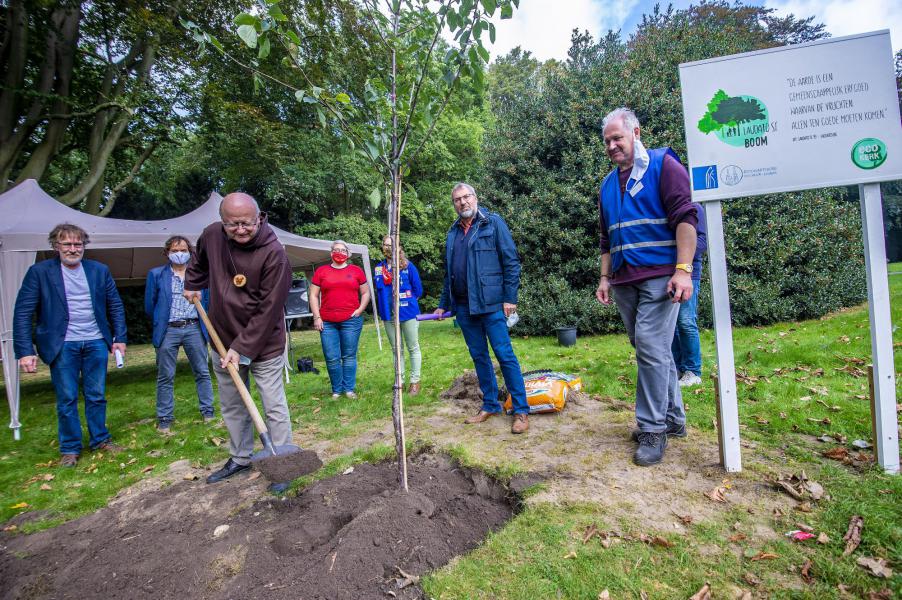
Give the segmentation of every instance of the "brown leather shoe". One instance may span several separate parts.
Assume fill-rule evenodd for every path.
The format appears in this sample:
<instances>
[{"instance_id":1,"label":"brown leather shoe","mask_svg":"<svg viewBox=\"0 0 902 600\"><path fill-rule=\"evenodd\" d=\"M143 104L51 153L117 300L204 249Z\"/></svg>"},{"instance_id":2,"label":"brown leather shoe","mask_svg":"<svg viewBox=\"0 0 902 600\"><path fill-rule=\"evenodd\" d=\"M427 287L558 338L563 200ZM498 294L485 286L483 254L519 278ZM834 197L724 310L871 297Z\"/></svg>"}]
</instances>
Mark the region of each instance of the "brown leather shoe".
<instances>
[{"instance_id":1,"label":"brown leather shoe","mask_svg":"<svg viewBox=\"0 0 902 600\"><path fill-rule=\"evenodd\" d=\"M466 424L476 424L484 422L490 418L496 415L498 413L492 413L484 411L480 411L479 413L473 416L466 418L464 422Z\"/></svg>"},{"instance_id":2,"label":"brown leather shoe","mask_svg":"<svg viewBox=\"0 0 902 600\"><path fill-rule=\"evenodd\" d=\"M414 382L409 384L408 390L408 394L412 396L419 394L421 387L419 382Z\"/></svg>"},{"instance_id":3,"label":"brown leather shoe","mask_svg":"<svg viewBox=\"0 0 902 600\"><path fill-rule=\"evenodd\" d=\"M529 430L528 415L526 414L516 414L512 423L511 432L515 434L520 434L524 433Z\"/></svg>"},{"instance_id":4,"label":"brown leather shoe","mask_svg":"<svg viewBox=\"0 0 902 600\"><path fill-rule=\"evenodd\" d=\"M59 463L60 467L66 467L70 468L76 466L79 456L78 454L62 454Z\"/></svg>"}]
</instances>

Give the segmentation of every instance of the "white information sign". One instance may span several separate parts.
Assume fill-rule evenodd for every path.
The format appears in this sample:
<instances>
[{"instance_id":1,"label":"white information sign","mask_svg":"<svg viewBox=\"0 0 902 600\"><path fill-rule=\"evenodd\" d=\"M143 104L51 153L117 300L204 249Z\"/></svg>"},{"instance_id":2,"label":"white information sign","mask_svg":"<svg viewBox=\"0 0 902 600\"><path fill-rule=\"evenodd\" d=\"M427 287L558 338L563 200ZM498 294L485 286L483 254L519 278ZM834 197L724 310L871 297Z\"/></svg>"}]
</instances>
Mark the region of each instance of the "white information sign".
<instances>
[{"instance_id":1,"label":"white information sign","mask_svg":"<svg viewBox=\"0 0 902 600\"><path fill-rule=\"evenodd\" d=\"M888 30L681 64L680 69L686 136L694 202L788 191L902 179L902 132L890 36Z\"/></svg>"}]
</instances>

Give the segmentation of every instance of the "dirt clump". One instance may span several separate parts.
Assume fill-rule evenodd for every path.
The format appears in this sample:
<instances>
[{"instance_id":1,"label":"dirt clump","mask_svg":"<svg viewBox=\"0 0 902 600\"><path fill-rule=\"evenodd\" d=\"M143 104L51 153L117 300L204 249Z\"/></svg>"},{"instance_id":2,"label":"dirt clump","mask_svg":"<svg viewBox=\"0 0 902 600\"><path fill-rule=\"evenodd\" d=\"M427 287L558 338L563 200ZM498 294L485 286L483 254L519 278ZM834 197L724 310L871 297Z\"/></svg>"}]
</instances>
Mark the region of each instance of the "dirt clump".
<instances>
[{"instance_id":1,"label":"dirt clump","mask_svg":"<svg viewBox=\"0 0 902 600\"><path fill-rule=\"evenodd\" d=\"M282 454L253 461L254 468L259 471L271 482L288 482L317 470L322 466L322 462L314 451L307 450L302 450L286 454Z\"/></svg>"},{"instance_id":2,"label":"dirt clump","mask_svg":"<svg viewBox=\"0 0 902 600\"><path fill-rule=\"evenodd\" d=\"M255 600L312 599L423 598L419 576L476 547L489 532L499 529L513 514L512 503L501 484L486 482L484 474L457 466L443 455L422 454L409 460L409 492L398 490L396 463L357 464L351 472L314 483L294 497L267 498L238 509L221 509L214 498L209 511L199 512L184 509L205 494L235 495L240 481L230 486L207 486L198 482L180 482L148 495L172 507L172 511L132 510L130 520L118 518L124 505L112 505L86 517L32 535L0 536L0 581L4 582L3 598L76 598L143 599L194 598ZM224 495L221 505L229 506Z\"/></svg>"},{"instance_id":3,"label":"dirt clump","mask_svg":"<svg viewBox=\"0 0 902 600\"><path fill-rule=\"evenodd\" d=\"M477 376L475 370L468 370L454 380L447 390L441 392L439 397L443 400L448 400L465 403L477 403L481 405L483 401L483 395L480 389Z\"/></svg>"}]
</instances>

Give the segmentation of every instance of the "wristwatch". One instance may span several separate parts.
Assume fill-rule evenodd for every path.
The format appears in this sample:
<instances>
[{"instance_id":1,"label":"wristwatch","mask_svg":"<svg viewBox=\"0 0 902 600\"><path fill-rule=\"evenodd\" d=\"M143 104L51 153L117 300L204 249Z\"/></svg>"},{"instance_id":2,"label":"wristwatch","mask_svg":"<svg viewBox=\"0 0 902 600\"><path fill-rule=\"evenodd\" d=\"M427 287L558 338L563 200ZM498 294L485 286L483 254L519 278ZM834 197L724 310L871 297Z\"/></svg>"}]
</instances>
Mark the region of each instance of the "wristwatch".
<instances>
[{"instance_id":1,"label":"wristwatch","mask_svg":"<svg viewBox=\"0 0 902 600\"><path fill-rule=\"evenodd\" d=\"M677 269L682 270L689 274L693 273L693 268L691 263L679 263L675 265L676 270Z\"/></svg>"}]
</instances>

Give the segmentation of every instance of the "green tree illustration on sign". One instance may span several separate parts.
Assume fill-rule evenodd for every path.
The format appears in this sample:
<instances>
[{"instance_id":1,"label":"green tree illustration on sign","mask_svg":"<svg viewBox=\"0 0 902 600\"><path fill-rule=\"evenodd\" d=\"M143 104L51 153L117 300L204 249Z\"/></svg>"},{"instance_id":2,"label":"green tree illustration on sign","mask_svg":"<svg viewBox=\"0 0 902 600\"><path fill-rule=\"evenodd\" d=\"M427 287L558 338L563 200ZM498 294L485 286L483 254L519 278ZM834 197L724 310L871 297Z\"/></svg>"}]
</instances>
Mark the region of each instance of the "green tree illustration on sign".
<instances>
[{"instance_id":1,"label":"green tree illustration on sign","mask_svg":"<svg viewBox=\"0 0 902 600\"><path fill-rule=\"evenodd\" d=\"M754 98L731 97L722 90L718 90L708 104L706 113L698 123L699 130L706 134L719 130L725 126L734 126L740 123L766 119L766 113L760 103Z\"/></svg>"}]
</instances>

